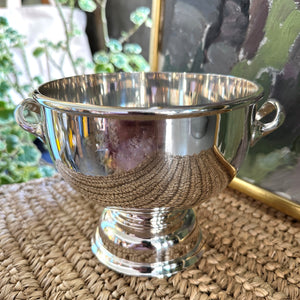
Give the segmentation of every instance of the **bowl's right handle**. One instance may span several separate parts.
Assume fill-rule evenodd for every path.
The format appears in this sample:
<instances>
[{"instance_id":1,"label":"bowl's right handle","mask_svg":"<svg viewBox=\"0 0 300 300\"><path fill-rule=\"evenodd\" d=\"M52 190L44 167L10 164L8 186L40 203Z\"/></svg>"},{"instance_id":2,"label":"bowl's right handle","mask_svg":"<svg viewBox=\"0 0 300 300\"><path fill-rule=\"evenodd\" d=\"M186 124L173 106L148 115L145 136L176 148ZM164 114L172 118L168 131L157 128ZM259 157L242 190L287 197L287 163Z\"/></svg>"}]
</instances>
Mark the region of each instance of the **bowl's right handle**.
<instances>
[{"instance_id":1,"label":"bowl's right handle","mask_svg":"<svg viewBox=\"0 0 300 300\"><path fill-rule=\"evenodd\" d=\"M262 137L272 132L282 125L281 124L284 122L285 117L285 113L283 107L277 100L273 99L268 99L270 100L266 101L256 113L253 128L251 140L251 146L252 146ZM264 123L260 120L269 114L274 111L276 112L275 116L273 120L267 123Z\"/></svg>"},{"instance_id":2,"label":"bowl's right handle","mask_svg":"<svg viewBox=\"0 0 300 300\"><path fill-rule=\"evenodd\" d=\"M25 99L16 107L15 112L15 117L16 121L19 125L21 127L25 130L33 134L43 141L44 143L45 141L45 136L44 136L40 120L41 118L40 111L41 113L41 107L39 103L35 100L31 98L26 98L28 99ZM25 109L26 110L33 112L37 115L39 119L39 123L33 123L26 121L24 114Z\"/></svg>"}]
</instances>

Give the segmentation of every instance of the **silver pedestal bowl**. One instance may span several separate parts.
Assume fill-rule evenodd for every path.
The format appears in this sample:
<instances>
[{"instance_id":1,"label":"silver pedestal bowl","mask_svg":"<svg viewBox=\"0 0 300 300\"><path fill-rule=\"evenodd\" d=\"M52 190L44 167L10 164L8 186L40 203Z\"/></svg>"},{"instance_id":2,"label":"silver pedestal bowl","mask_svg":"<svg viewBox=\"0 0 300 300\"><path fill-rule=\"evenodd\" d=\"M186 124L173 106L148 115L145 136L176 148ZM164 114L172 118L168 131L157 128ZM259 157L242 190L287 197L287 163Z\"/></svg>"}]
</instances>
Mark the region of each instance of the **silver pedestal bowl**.
<instances>
[{"instance_id":1,"label":"silver pedestal bowl","mask_svg":"<svg viewBox=\"0 0 300 300\"><path fill-rule=\"evenodd\" d=\"M246 154L248 147L261 137L275 130L283 122L283 113L279 104L274 100L269 100L257 111L257 103L262 98L263 90L259 85L244 79L220 75L176 73L126 73L90 75L65 78L43 84L33 94L32 98L26 99L17 107L15 117L20 126L39 137L47 146L57 169L67 181L89 201L93 201L104 208L92 242L92 251L103 264L116 271L129 275L163 277L171 275L197 262L204 251L204 242L198 220L193 209L198 204L223 190L234 177ZM38 121L31 123L26 117L27 111L36 113ZM273 111L271 122L263 123L261 119Z\"/></svg>"}]
</instances>

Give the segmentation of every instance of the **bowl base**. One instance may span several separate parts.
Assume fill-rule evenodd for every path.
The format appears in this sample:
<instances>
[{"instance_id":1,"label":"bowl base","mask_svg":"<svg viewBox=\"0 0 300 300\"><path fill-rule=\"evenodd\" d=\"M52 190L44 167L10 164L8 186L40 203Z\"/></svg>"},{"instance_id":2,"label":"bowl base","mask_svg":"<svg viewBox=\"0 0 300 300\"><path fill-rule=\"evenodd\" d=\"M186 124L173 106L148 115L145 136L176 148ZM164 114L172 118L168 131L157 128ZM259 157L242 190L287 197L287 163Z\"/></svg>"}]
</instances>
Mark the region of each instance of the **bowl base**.
<instances>
[{"instance_id":1,"label":"bowl base","mask_svg":"<svg viewBox=\"0 0 300 300\"><path fill-rule=\"evenodd\" d=\"M92 250L101 263L117 272L127 275L136 276L159 277L157 278L168 277L195 264L203 254L205 242L200 229L193 209L179 210L174 210L167 208L140 210L123 210L112 208L107 208L103 210L99 225L96 229L95 234L92 240Z\"/></svg>"}]
</instances>

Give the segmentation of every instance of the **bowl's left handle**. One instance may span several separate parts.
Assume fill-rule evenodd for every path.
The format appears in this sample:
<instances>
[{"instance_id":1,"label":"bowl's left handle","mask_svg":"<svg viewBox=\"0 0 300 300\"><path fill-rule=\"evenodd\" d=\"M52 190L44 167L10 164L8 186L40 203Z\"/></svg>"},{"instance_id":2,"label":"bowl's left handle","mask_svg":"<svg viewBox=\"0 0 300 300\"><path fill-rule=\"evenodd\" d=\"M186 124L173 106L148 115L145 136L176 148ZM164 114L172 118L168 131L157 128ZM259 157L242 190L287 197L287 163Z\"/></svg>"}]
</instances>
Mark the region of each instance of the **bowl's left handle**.
<instances>
[{"instance_id":1,"label":"bowl's left handle","mask_svg":"<svg viewBox=\"0 0 300 300\"><path fill-rule=\"evenodd\" d=\"M41 107L39 103L35 100L31 98L26 98L28 99L25 99L16 107L15 112L15 118L17 123L25 130L33 134L43 141L44 142L45 142L45 138L41 124ZM27 111L34 112L37 116L39 121L36 123L34 123L26 121L24 112Z\"/></svg>"},{"instance_id":2,"label":"bowl's left handle","mask_svg":"<svg viewBox=\"0 0 300 300\"><path fill-rule=\"evenodd\" d=\"M281 126L281 125L284 121L285 117L285 113L283 107L277 100L273 99L268 99L270 100L266 101L256 113L255 118L252 135L251 142L251 146L252 146L262 137L272 132L276 129ZM272 121L271 121L267 123L262 122L261 119L262 119L268 115L275 110L275 115Z\"/></svg>"}]
</instances>

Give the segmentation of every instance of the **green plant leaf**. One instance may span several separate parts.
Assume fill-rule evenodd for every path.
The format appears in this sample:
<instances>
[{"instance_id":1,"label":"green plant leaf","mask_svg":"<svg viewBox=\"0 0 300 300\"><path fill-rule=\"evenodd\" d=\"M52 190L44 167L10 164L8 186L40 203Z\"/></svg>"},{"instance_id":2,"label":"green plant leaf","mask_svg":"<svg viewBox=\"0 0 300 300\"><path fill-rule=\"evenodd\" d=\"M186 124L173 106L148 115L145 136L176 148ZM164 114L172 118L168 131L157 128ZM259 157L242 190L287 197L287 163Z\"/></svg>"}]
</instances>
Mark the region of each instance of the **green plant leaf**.
<instances>
[{"instance_id":1,"label":"green plant leaf","mask_svg":"<svg viewBox=\"0 0 300 300\"><path fill-rule=\"evenodd\" d=\"M77 58L75 62L75 66L79 66L84 64L85 62L84 58L80 57L78 58Z\"/></svg>"},{"instance_id":2,"label":"green plant leaf","mask_svg":"<svg viewBox=\"0 0 300 300\"><path fill-rule=\"evenodd\" d=\"M121 34L121 37L127 38L128 34L128 32L122 30L120 36Z\"/></svg>"},{"instance_id":3,"label":"green plant leaf","mask_svg":"<svg viewBox=\"0 0 300 300\"><path fill-rule=\"evenodd\" d=\"M1 172L0 175L0 182L1 186L3 184L9 184L14 183L14 181L12 177L8 175L3 172Z\"/></svg>"},{"instance_id":4,"label":"green plant leaf","mask_svg":"<svg viewBox=\"0 0 300 300\"><path fill-rule=\"evenodd\" d=\"M129 43L124 46L124 51L125 53L134 54L139 54L143 51L142 50L141 46L135 43Z\"/></svg>"},{"instance_id":5,"label":"green plant leaf","mask_svg":"<svg viewBox=\"0 0 300 300\"><path fill-rule=\"evenodd\" d=\"M96 52L93 56L94 62L97 64L104 65L109 63L109 55L104 51L100 51Z\"/></svg>"},{"instance_id":6,"label":"green plant leaf","mask_svg":"<svg viewBox=\"0 0 300 300\"><path fill-rule=\"evenodd\" d=\"M0 108L0 124L6 124L10 121L14 120L14 109L9 109L1 110Z\"/></svg>"},{"instance_id":7,"label":"green plant leaf","mask_svg":"<svg viewBox=\"0 0 300 300\"><path fill-rule=\"evenodd\" d=\"M29 93L31 91L32 87L32 85L30 84L26 84L22 86L22 88L25 92Z\"/></svg>"},{"instance_id":8,"label":"green plant leaf","mask_svg":"<svg viewBox=\"0 0 300 300\"><path fill-rule=\"evenodd\" d=\"M87 12L91 12L95 11L95 10L97 7L96 3L92 0L78 0L78 4L81 9Z\"/></svg>"},{"instance_id":9,"label":"green plant leaf","mask_svg":"<svg viewBox=\"0 0 300 300\"><path fill-rule=\"evenodd\" d=\"M6 141L5 139L6 144L6 148L8 152L9 153L17 149L18 146L20 142L19 137L13 134L9 134L11 135L6 136Z\"/></svg>"},{"instance_id":10,"label":"green plant leaf","mask_svg":"<svg viewBox=\"0 0 300 300\"><path fill-rule=\"evenodd\" d=\"M0 152L5 150L6 148L6 143L5 142L0 140ZM1 160L0 162L1 164Z\"/></svg>"},{"instance_id":11,"label":"green plant leaf","mask_svg":"<svg viewBox=\"0 0 300 300\"><path fill-rule=\"evenodd\" d=\"M43 53L44 55L45 49L42 47L36 47L38 48L34 49L33 54L33 56L37 58L38 57L40 57Z\"/></svg>"},{"instance_id":12,"label":"green plant leaf","mask_svg":"<svg viewBox=\"0 0 300 300\"><path fill-rule=\"evenodd\" d=\"M0 164L0 172L2 172L6 170L8 165L8 162L1 157Z\"/></svg>"},{"instance_id":13,"label":"green plant leaf","mask_svg":"<svg viewBox=\"0 0 300 300\"><path fill-rule=\"evenodd\" d=\"M12 58L10 54L6 53L0 56L0 64L3 69L4 69L8 68L7 71L10 71L9 68L11 65L12 61Z\"/></svg>"},{"instance_id":14,"label":"green plant leaf","mask_svg":"<svg viewBox=\"0 0 300 300\"><path fill-rule=\"evenodd\" d=\"M135 70L128 64L122 67L122 71L127 72L132 72Z\"/></svg>"},{"instance_id":15,"label":"green plant leaf","mask_svg":"<svg viewBox=\"0 0 300 300\"><path fill-rule=\"evenodd\" d=\"M94 67L94 63L92 62L87 62L86 64L86 68L89 69L93 69Z\"/></svg>"},{"instance_id":16,"label":"green plant leaf","mask_svg":"<svg viewBox=\"0 0 300 300\"><path fill-rule=\"evenodd\" d=\"M3 26L8 26L9 25L7 19L4 17L0 16L0 25Z\"/></svg>"},{"instance_id":17,"label":"green plant leaf","mask_svg":"<svg viewBox=\"0 0 300 300\"><path fill-rule=\"evenodd\" d=\"M130 20L136 25L140 25L144 23L147 19L149 14L150 14L150 9L146 7L140 7L138 8L130 14Z\"/></svg>"},{"instance_id":18,"label":"green plant leaf","mask_svg":"<svg viewBox=\"0 0 300 300\"><path fill-rule=\"evenodd\" d=\"M36 76L32 79L38 84L42 84L43 82L43 80L41 76Z\"/></svg>"},{"instance_id":19,"label":"green plant leaf","mask_svg":"<svg viewBox=\"0 0 300 300\"><path fill-rule=\"evenodd\" d=\"M54 48L55 50L62 49L64 46L65 41L60 41L56 44L54 44Z\"/></svg>"},{"instance_id":20,"label":"green plant leaf","mask_svg":"<svg viewBox=\"0 0 300 300\"><path fill-rule=\"evenodd\" d=\"M127 57L129 57L129 63L131 67L132 67L134 71L142 71L146 72L150 70L150 68L149 63L145 60L143 56L134 54Z\"/></svg>"},{"instance_id":21,"label":"green plant leaf","mask_svg":"<svg viewBox=\"0 0 300 300\"><path fill-rule=\"evenodd\" d=\"M42 177L42 175L38 167L36 166L24 166L26 167L19 168L13 171L11 176L12 176L15 182L19 182L26 181L33 179L40 178Z\"/></svg>"},{"instance_id":22,"label":"green plant leaf","mask_svg":"<svg viewBox=\"0 0 300 300\"><path fill-rule=\"evenodd\" d=\"M122 68L127 66L129 61L127 56L125 54L121 53L116 53L118 54L113 54L111 57L111 61L115 67L116 66L118 69L122 69Z\"/></svg>"},{"instance_id":23,"label":"green plant leaf","mask_svg":"<svg viewBox=\"0 0 300 300\"><path fill-rule=\"evenodd\" d=\"M110 63L108 64L103 65L101 64L96 64L94 69L95 73L113 73L115 71L114 66Z\"/></svg>"},{"instance_id":24,"label":"green plant leaf","mask_svg":"<svg viewBox=\"0 0 300 300\"><path fill-rule=\"evenodd\" d=\"M44 165L42 166L39 167L40 174L41 172L42 177L49 177L53 176L56 172L56 171L53 167L46 165Z\"/></svg>"},{"instance_id":25,"label":"green plant leaf","mask_svg":"<svg viewBox=\"0 0 300 300\"><path fill-rule=\"evenodd\" d=\"M20 153L17 157L17 161L22 165L27 166L32 166L37 165L41 157L41 154L37 148L33 145L26 145L26 144L20 146Z\"/></svg>"},{"instance_id":26,"label":"green plant leaf","mask_svg":"<svg viewBox=\"0 0 300 300\"><path fill-rule=\"evenodd\" d=\"M112 53L118 53L122 51L122 45L118 40L114 39L110 39L108 43L106 45Z\"/></svg>"},{"instance_id":27,"label":"green plant leaf","mask_svg":"<svg viewBox=\"0 0 300 300\"><path fill-rule=\"evenodd\" d=\"M4 80L0 82L0 98L4 98L4 97L9 90L10 88L9 84L5 81Z\"/></svg>"},{"instance_id":28,"label":"green plant leaf","mask_svg":"<svg viewBox=\"0 0 300 300\"><path fill-rule=\"evenodd\" d=\"M0 109L5 109L7 106L7 102L3 100L0 100Z\"/></svg>"}]
</instances>

